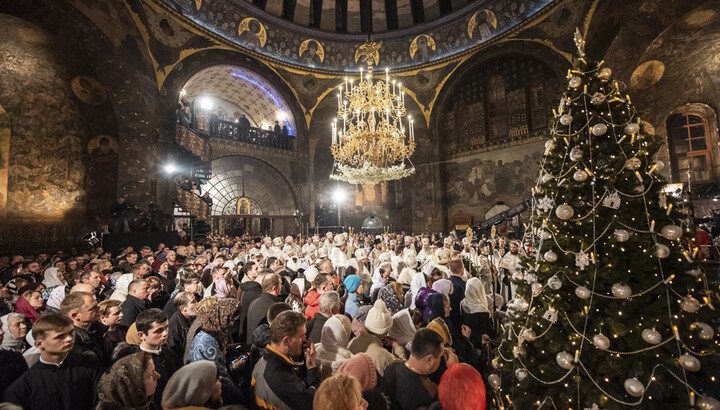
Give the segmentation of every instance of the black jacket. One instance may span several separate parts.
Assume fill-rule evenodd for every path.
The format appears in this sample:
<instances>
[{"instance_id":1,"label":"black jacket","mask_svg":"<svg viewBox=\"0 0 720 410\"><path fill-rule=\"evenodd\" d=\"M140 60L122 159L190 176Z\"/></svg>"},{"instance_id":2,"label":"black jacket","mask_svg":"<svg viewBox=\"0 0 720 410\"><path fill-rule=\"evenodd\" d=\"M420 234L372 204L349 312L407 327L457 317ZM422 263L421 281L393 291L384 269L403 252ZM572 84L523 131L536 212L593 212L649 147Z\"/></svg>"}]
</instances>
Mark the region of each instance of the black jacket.
<instances>
[{"instance_id":1,"label":"black jacket","mask_svg":"<svg viewBox=\"0 0 720 410\"><path fill-rule=\"evenodd\" d=\"M6 389L25 372L28 370L28 365L22 354L15 351L0 349L0 399L1 399Z\"/></svg>"},{"instance_id":2,"label":"black jacket","mask_svg":"<svg viewBox=\"0 0 720 410\"><path fill-rule=\"evenodd\" d=\"M308 337L312 340L313 343L321 343L321 335L322 329L324 325L329 318L320 313L315 313L314 318L308 321L306 326L307 332Z\"/></svg>"},{"instance_id":3,"label":"black jacket","mask_svg":"<svg viewBox=\"0 0 720 410\"><path fill-rule=\"evenodd\" d=\"M58 366L38 362L20 377L4 392L3 401L17 404L25 410L32 410L65 409L69 410L82 409L93 409L96 402L96 385L101 374L101 370L98 363L91 356L81 355L71 350L64 361Z\"/></svg>"},{"instance_id":4,"label":"black jacket","mask_svg":"<svg viewBox=\"0 0 720 410\"><path fill-rule=\"evenodd\" d=\"M135 322L137 316L142 312L148 308L147 300L142 300L135 297L131 295L128 295L125 301L121 304L121 308L123 313L123 321L120 323L129 327Z\"/></svg>"},{"instance_id":5,"label":"black jacket","mask_svg":"<svg viewBox=\"0 0 720 410\"><path fill-rule=\"evenodd\" d=\"M175 352L178 357L183 357L184 355L186 345L187 333L194 320L194 317L186 318L181 312L177 311L169 318L168 332L167 347Z\"/></svg>"},{"instance_id":6,"label":"black jacket","mask_svg":"<svg viewBox=\"0 0 720 410\"><path fill-rule=\"evenodd\" d=\"M81 328L75 327L75 342L72 350L80 354L93 356L99 362L102 369L104 370L110 367L111 363L110 357L112 353L107 351L107 346L103 338L108 328L98 322L93 322L87 331Z\"/></svg>"},{"instance_id":7,"label":"black jacket","mask_svg":"<svg viewBox=\"0 0 720 410\"><path fill-rule=\"evenodd\" d=\"M306 369L293 361L288 357L274 350L269 344L264 356L257 364L253 370L252 381L255 391L256 404L261 408L289 408L295 410L312 410L314 395L321 381L319 368ZM301 375L305 369L305 377Z\"/></svg>"},{"instance_id":8,"label":"black jacket","mask_svg":"<svg viewBox=\"0 0 720 410\"><path fill-rule=\"evenodd\" d=\"M238 321L240 338L238 339L242 342L247 341L250 337L251 329L248 333L247 326L247 316L250 304L262 294L261 284L253 281L249 281L241 284L239 287L238 294L238 298L242 307Z\"/></svg>"},{"instance_id":9,"label":"black jacket","mask_svg":"<svg viewBox=\"0 0 720 410\"><path fill-rule=\"evenodd\" d=\"M159 373L160 377L157 381L157 386L153 397L153 401L156 405L157 410L163 408L161 403L164 390L171 376L182 366L181 361L175 353L170 349L163 347L159 354L152 354L153 360L155 367L155 371Z\"/></svg>"},{"instance_id":10,"label":"black jacket","mask_svg":"<svg viewBox=\"0 0 720 410\"><path fill-rule=\"evenodd\" d=\"M247 336L248 334L247 344L252 344L254 340L253 333L252 333L261 323L266 317L268 311L272 305L280 301L278 297L268 293L262 293L259 297L250 304L246 321L247 325Z\"/></svg>"}]
</instances>

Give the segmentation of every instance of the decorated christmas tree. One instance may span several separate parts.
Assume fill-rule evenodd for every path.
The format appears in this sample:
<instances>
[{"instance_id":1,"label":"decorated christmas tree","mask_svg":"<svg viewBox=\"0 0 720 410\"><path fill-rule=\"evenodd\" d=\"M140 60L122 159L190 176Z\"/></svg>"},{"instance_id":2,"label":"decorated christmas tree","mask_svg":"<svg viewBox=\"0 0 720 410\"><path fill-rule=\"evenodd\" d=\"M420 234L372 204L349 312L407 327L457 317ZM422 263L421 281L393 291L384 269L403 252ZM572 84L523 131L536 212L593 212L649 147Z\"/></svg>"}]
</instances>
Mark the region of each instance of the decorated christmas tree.
<instances>
[{"instance_id":1,"label":"decorated christmas tree","mask_svg":"<svg viewBox=\"0 0 720 410\"><path fill-rule=\"evenodd\" d=\"M577 31L578 60L568 75L566 89L556 110L538 181L533 190L533 233L537 252L524 259L523 270L513 278L516 295L510 302L489 381L499 408L532 409L612 409L719 408L720 376L717 321L720 303L709 279L693 245L682 201L663 193L662 163L654 157L663 144L662 139L648 133L622 84L611 79L612 71L601 63L585 61L583 37Z\"/></svg>"}]
</instances>

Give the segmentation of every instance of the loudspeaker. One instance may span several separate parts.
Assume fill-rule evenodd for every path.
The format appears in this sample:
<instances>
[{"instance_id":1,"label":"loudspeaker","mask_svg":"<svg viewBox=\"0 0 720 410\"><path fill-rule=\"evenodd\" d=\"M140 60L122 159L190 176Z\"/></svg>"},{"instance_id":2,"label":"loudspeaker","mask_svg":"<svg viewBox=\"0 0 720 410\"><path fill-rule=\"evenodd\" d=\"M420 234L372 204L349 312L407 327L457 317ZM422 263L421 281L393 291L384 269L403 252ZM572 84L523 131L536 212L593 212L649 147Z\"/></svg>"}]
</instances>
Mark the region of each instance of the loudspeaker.
<instances>
[{"instance_id":1,"label":"loudspeaker","mask_svg":"<svg viewBox=\"0 0 720 410\"><path fill-rule=\"evenodd\" d=\"M162 242L167 246L171 248L177 244L178 240L177 231L159 231L155 232L141 232L119 233L113 233L103 234L102 239L102 247L106 250L112 252L113 256L117 253L121 247L133 246L135 251L144 246L149 246L153 251L157 250L157 245Z\"/></svg>"}]
</instances>

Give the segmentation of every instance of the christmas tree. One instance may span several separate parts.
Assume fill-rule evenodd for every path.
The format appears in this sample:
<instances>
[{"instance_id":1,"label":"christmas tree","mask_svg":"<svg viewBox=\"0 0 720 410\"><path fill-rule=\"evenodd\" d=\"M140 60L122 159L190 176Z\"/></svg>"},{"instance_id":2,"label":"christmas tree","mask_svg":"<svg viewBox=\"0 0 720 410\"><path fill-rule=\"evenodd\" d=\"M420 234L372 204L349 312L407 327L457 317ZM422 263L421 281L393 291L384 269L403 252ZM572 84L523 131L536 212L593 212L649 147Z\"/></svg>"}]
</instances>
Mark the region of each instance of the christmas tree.
<instances>
[{"instance_id":1,"label":"christmas tree","mask_svg":"<svg viewBox=\"0 0 720 410\"><path fill-rule=\"evenodd\" d=\"M573 69L568 72L568 86L556 111L537 184L533 189L533 233L537 253L524 258L524 269L512 279L517 294L510 302L488 383L495 393L496 406L508 408L607 409L718 408L719 383L717 319L720 303L688 237L692 235L684 224L683 202L663 192L664 180L659 171L664 165L654 158L664 141L648 133L622 84L611 79L612 71L601 63L585 61L584 40L577 31L575 38L579 55Z\"/></svg>"}]
</instances>

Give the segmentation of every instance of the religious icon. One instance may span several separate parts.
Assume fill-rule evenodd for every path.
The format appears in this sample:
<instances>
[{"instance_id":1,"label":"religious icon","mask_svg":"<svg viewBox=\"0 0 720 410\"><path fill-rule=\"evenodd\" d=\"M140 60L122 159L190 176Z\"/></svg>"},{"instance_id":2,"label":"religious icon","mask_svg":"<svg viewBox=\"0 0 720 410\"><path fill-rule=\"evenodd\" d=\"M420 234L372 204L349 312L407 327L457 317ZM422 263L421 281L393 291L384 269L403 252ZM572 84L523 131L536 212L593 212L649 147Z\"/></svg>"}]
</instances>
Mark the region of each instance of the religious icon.
<instances>
[{"instance_id":1,"label":"religious icon","mask_svg":"<svg viewBox=\"0 0 720 410\"><path fill-rule=\"evenodd\" d=\"M88 144L88 152L92 160L100 162L108 162L116 158L118 151L118 143L114 138L108 135L98 135L92 139Z\"/></svg>"},{"instance_id":2,"label":"religious icon","mask_svg":"<svg viewBox=\"0 0 720 410\"><path fill-rule=\"evenodd\" d=\"M100 82L93 78L85 76L77 76L71 80L71 87L76 97L86 104L95 106L100 105L106 101L107 95L106 91Z\"/></svg>"},{"instance_id":3,"label":"religious icon","mask_svg":"<svg viewBox=\"0 0 720 410\"><path fill-rule=\"evenodd\" d=\"M240 198L237 200L236 209L237 215L249 215L251 210L250 202L248 198Z\"/></svg>"},{"instance_id":4,"label":"religious icon","mask_svg":"<svg viewBox=\"0 0 720 410\"><path fill-rule=\"evenodd\" d=\"M367 63L371 61L377 66L379 62L379 51L382 46L382 41L377 42L370 40L357 48L355 55L355 62L362 58L363 62Z\"/></svg>"},{"instance_id":5,"label":"religious icon","mask_svg":"<svg viewBox=\"0 0 720 410\"><path fill-rule=\"evenodd\" d=\"M267 41L267 33L265 28L261 22L254 18L248 17L241 21L238 28L238 32L240 39L244 41L246 45L250 46L252 49L264 47Z\"/></svg>"},{"instance_id":6,"label":"religious icon","mask_svg":"<svg viewBox=\"0 0 720 410\"><path fill-rule=\"evenodd\" d=\"M312 39L307 39L301 43L298 53L299 57L303 58L307 64L319 64L324 61L325 53L324 49L321 43L316 40Z\"/></svg>"},{"instance_id":7,"label":"religious icon","mask_svg":"<svg viewBox=\"0 0 720 410\"><path fill-rule=\"evenodd\" d=\"M497 29L498 24L496 15L491 10L484 9L474 14L470 19L468 25L468 36L472 39L475 34L479 34L480 40L485 40L491 37Z\"/></svg>"},{"instance_id":8,"label":"religious icon","mask_svg":"<svg viewBox=\"0 0 720 410\"><path fill-rule=\"evenodd\" d=\"M425 63L429 61L432 52L436 51L436 46L435 42L431 36L425 34L421 34L413 39L410 45L409 50L410 55L413 60L420 63Z\"/></svg>"}]
</instances>

